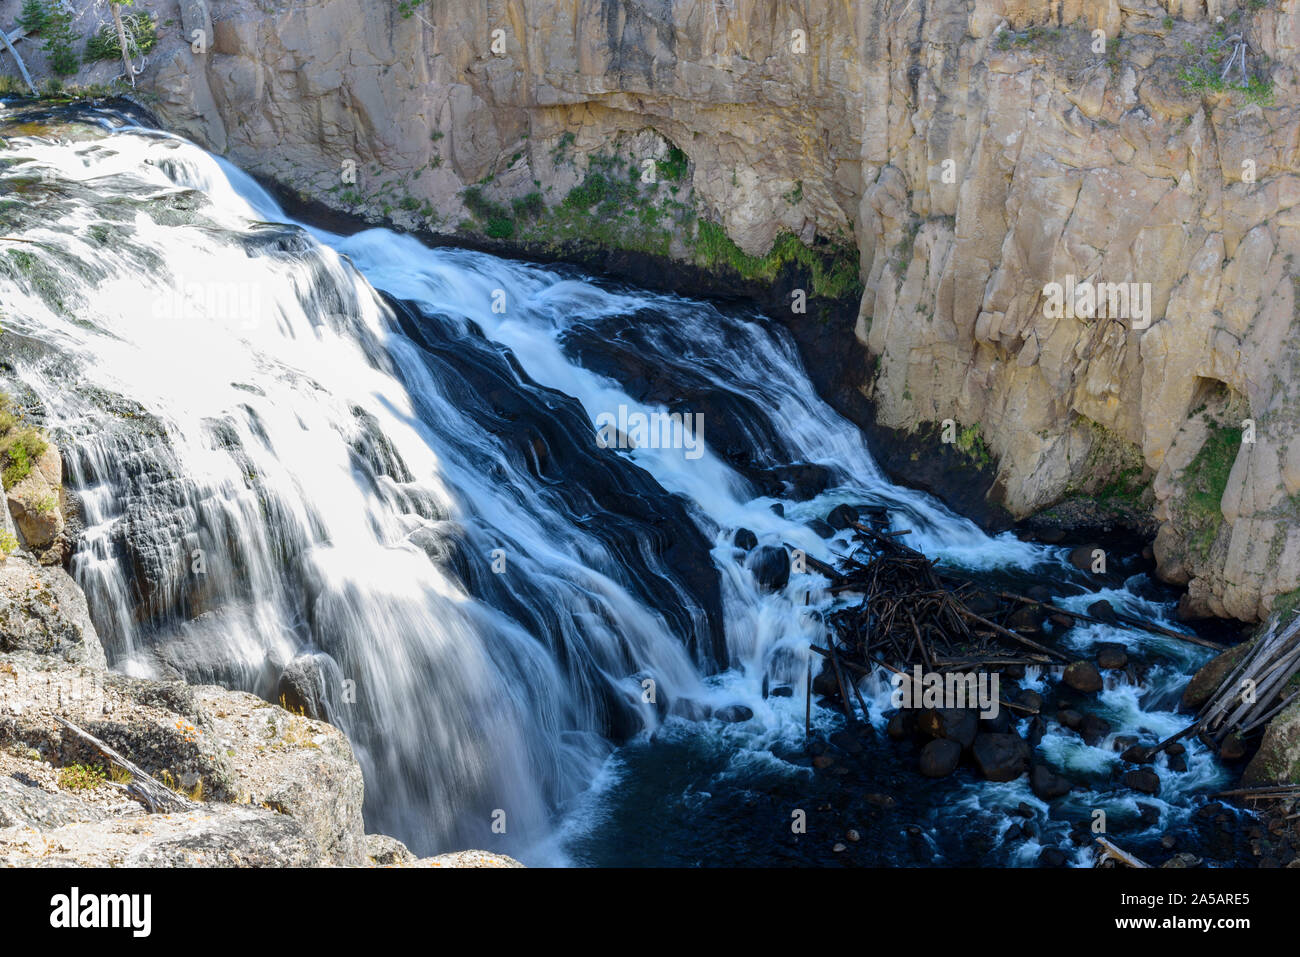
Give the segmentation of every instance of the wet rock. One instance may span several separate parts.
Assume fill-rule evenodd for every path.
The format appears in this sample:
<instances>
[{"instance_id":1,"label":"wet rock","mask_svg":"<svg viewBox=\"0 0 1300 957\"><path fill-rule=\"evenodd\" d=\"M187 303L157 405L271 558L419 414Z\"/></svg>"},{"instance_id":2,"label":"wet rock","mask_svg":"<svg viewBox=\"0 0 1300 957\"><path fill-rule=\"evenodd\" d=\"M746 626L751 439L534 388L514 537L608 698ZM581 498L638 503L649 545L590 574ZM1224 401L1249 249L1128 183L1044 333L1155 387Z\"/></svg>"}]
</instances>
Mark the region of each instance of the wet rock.
<instances>
[{"instance_id":1,"label":"wet rock","mask_svg":"<svg viewBox=\"0 0 1300 957\"><path fill-rule=\"evenodd\" d=\"M834 673L828 667L813 678L812 690L814 694L823 697L833 698L839 696L839 685Z\"/></svg>"},{"instance_id":2,"label":"wet rock","mask_svg":"<svg viewBox=\"0 0 1300 957\"><path fill-rule=\"evenodd\" d=\"M1160 821L1160 808L1156 805L1144 802L1137 802L1137 806L1139 813L1139 821L1145 829L1158 825Z\"/></svg>"},{"instance_id":3,"label":"wet rock","mask_svg":"<svg viewBox=\"0 0 1300 957\"><path fill-rule=\"evenodd\" d=\"M1028 605L1015 610L1007 620L1006 627L1018 633L1029 635L1041 634L1044 630L1043 626L1046 619L1046 612L1038 605Z\"/></svg>"},{"instance_id":4,"label":"wet rock","mask_svg":"<svg viewBox=\"0 0 1300 957\"><path fill-rule=\"evenodd\" d=\"M1083 720L1083 715L1077 711L1070 709L1066 709L1058 712L1057 717L1058 723L1072 730L1077 730L1081 727Z\"/></svg>"},{"instance_id":5,"label":"wet rock","mask_svg":"<svg viewBox=\"0 0 1300 957\"><path fill-rule=\"evenodd\" d=\"M1165 749L1165 753L1171 757L1184 755L1186 751L1186 748L1184 744L1180 742L1174 742Z\"/></svg>"},{"instance_id":6,"label":"wet rock","mask_svg":"<svg viewBox=\"0 0 1300 957\"><path fill-rule=\"evenodd\" d=\"M932 778L940 778L948 776L956 769L961 756L962 748L957 742L943 738L931 740L921 751L919 759L921 775Z\"/></svg>"},{"instance_id":7,"label":"wet rock","mask_svg":"<svg viewBox=\"0 0 1300 957\"><path fill-rule=\"evenodd\" d=\"M1094 552L1101 551L1100 546L1093 544L1086 544L1072 549L1068 556L1068 564L1081 571L1091 574L1095 559Z\"/></svg>"},{"instance_id":8,"label":"wet rock","mask_svg":"<svg viewBox=\"0 0 1300 957\"><path fill-rule=\"evenodd\" d=\"M1068 780L1060 776L1044 765L1037 765L1032 768L1030 776L1031 789L1035 795L1044 800L1051 800L1068 794L1072 786Z\"/></svg>"},{"instance_id":9,"label":"wet rock","mask_svg":"<svg viewBox=\"0 0 1300 957\"><path fill-rule=\"evenodd\" d=\"M1009 709L1003 707L999 707L997 714L990 718L980 718L979 723L979 730L994 733L1007 733L1012 727L1012 718Z\"/></svg>"},{"instance_id":10,"label":"wet rock","mask_svg":"<svg viewBox=\"0 0 1300 957\"><path fill-rule=\"evenodd\" d=\"M858 521L859 515L858 511L853 505L842 504L834 507L826 516L826 523L836 530L845 530Z\"/></svg>"},{"instance_id":11,"label":"wet rock","mask_svg":"<svg viewBox=\"0 0 1300 957\"><path fill-rule=\"evenodd\" d=\"M855 829L850 829L846 832L845 836L847 840L853 843L858 843L861 839L860 832Z\"/></svg>"},{"instance_id":12,"label":"wet rock","mask_svg":"<svg viewBox=\"0 0 1300 957\"><path fill-rule=\"evenodd\" d=\"M866 794L865 800L870 804L876 807L887 809L895 807L897 803L896 799L890 795L882 793L875 792Z\"/></svg>"},{"instance_id":13,"label":"wet rock","mask_svg":"<svg viewBox=\"0 0 1300 957\"><path fill-rule=\"evenodd\" d=\"M1125 668L1128 663L1128 655L1125 646L1119 643L1104 643L1099 646L1097 654L1097 664L1100 669L1119 670Z\"/></svg>"},{"instance_id":14,"label":"wet rock","mask_svg":"<svg viewBox=\"0 0 1300 957\"><path fill-rule=\"evenodd\" d=\"M966 602L967 609L979 615L984 616L995 613L1000 609L1000 605L997 599L990 595L983 593L979 593Z\"/></svg>"},{"instance_id":15,"label":"wet rock","mask_svg":"<svg viewBox=\"0 0 1300 957\"><path fill-rule=\"evenodd\" d=\"M1085 715L1080 727L1079 732L1087 745L1092 746L1098 745L1111 732L1111 725L1107 720L1097 715L1089 713Z\"/></svg>"},{"instance_id":16,"label":"wet rock","mask_svg":"<svg viewBox=\"0 0 1300 957\"><path fill-rule=\"evenodd\" d=\"M1029 757L1029 748L1025 741L1013 734L993 734L981 733L976 736L972 749L974 759L984 777L989 781L1001 782L1013 780L1025 773Z\"/></svg>"},{"instance_id":17,"label":"wet rock","mask_svg":"<svg viewBox=\"0 0 1300 957\"><path fill-rule=\"evenodd\" d=\"M1068 615L1053 612L1049 617L1048 620L1059 629L1063 630L1067 630L1074 627L1075 623L1075 619Z\"/></svg>"},{"instance_id":18,"label":"wet rock","mask_svg":"<svg viewBox=\"0 0 1300 957\"><path fill-rule=\"evenodd\" d=\"M1214 657L1197 671L1183 691L1181 702L1184 708L1193 711L1199 710L1210 698L1229 675L1240 663L1244 657L1254 645L1254 639L1228 649Z\"/></svg>"},{"instance_id":19,"label":"wet rock","mask_svg":"<svg viewBox=\"0 0 1300 957\"><path fill-rule=\"evenodd\" d=\"M813 757L812 763L814 767L819 770L824 770L829 768L835 764L835 758L827 754L822 754Z\"/></svg>"},{"instance_id":20,"label":"wet rock","mask_svg":"<svg viewBox=\"0 0 1300 957\"><path fill-rule=\"evenodd\" d=\"M1108 624L1114 625L1119 623L1119 619L1115 609L1108 600L1102 599L1092 603L1086 608L1089 615L1102 621Z\"/></svg>"},{"instance_id":21,"label":"wet rock","mask_svg":"<svg viewBox=\"0 0 1300 957\"><path fill-rule=\"evenodd\" d=\"M1135 764L1150 764L1154 759L1150 745L1135 744L1124 750L1121 756L1122 760Z\"/></svg>"},{"instance_id":22,"label":"wet rock","mask_svg":"<svg viewBox=\"0 0 1300 957\"><path fill-rule=\"evenodd\" d=\"M1185 773L1187 770L1187 763L1184 755L1175 755L1168 758L1168 766L1170 770L1179 773Z\"/></svg>"},{"instance_id":23,"label":"wet rock","mask_svg":"<svg viewBox=\"0 0 1300 957\"><path fill-rule=\"evenodd\" d=\"M772 512L779 517L784 517L785 513L784 506L781 502L774 502L769 506Z\"/></svg>"},{"instance_id":24,"label":"wet rock","mask_svg":"<svg viewBox=\"0 0 1300 957\"><path fill-rule=\"evenodd\" d=\"M757 548L750 553L746 566L752 571L760 587L770 591L779 591L785 588L788 583L791 569L789 556L784 548L769 545Z\"/></svg>"},{"instance_id":25,"label":"wet rock","mask_svg":"<svg viewBox=\"0 0 1300 957\"><path fill-rule=\"evenodd\" d=\"M1164 869L1183 869L1194 868L1200 865L1201 861L1196 855L1186 852L1176 854L1159 866Z\"/></svg>"},{"instance_id":26,"label":"wet rock","mask_svg":"<svg viewBox=\"0 0 1300 957\"><path fill-rule=\"evenodd\" d=\"M1072 663L1066 667L1062 680L1069 687L1082 693L1094 693L1103 689L1104 683L1095 665L1088 661L1081 660Z\"/></svg>"},{"instance_id":27,"label":"wet rock","mask_svg":"<svg viewBox=\"0 0 1300 957\"><path fill-rule=\"evenodd\" d=\"M1220 746L1219 753L1220 759L1226 762L1240 761L1245 755L1247 750L1245 741L1235 733L1230 733L1224 739Z\"/></svg>"},{"instance_id":28,"label":"wet rock","mask_svg":"<svg viewBox=\"0 0 1300 957\"><path fill-rule=\"evenodd\" d=\"M1037 817L1037 811L1033 806L1025 802L1020 802L1012 812L1017 815L1024 818L1033 819Z\"/></svg>"},{"instance_id":29,"label":"wet rock","mask_svg":"<svg viewBox=\"0 0 1300 957\"><path fill-rule=\"evenodd\" d=\"M1152 795L1158 795L1160 791L1160 780L1154 771L1147 769L1138 769L1125 772L1121 780L1124 786L1141 793Z\"/></svg>"},{"instance_id":30,"label":"wet rock","mask_svg":"<svg viewBox=\"0 0 1300 957\"><path fill-rule=\"evenodd\" d=\"M770 696L775 698L788 697L793 697L794 693L793 687L785 685L779 685L770 689Z\"/></svg>"},{"instance_id":31,"label":"wet rock","mask_svg":"<svg viewBox=\"0 0 1300 957\"><path fill-rule=\"evenodd\" d=\"M797 463L792 465L780 466L767 470L759 476L759 483L765 493L775 497L787 497L797 501L805 501L813 498L825 491L829 487L831 480L830 470L824 466L806 463Z\"/></svg>"},{"instance_id":32,"label":"wet rock","mask_svg":"<svg viewBox=\"0 0 1300 957\"><path fill-rule=\"evenodd\" d=\"M899 741L905 740L913 736L916 726L915 712L908 709L901 709L890 716L887 724L886 733L892 740Z\"/></svg>"},{"instance_id":33,"label":"wet rock","mask_svg":"<svg viewBox=\"0 0 1300 957\"><path fill-rule=\"evenodd\" d=\"M1016 699L1017 703L1034 712L1040 712L1045 701L1039 693L1032 690L1027 689L1020 692Z\"/></svg>"},{"instance_id":34,"label":"wet rock","mask_svg":"<svg viewBox=\"0 0 1300 957\"><path fill-rule=\"evenodd\" d=\"M824 539L829 539L835 534L835 530L827 523L819 519L815 518L806 522L805 525L807 527L820 537Z\"/></svg>"},{"instance_id":35,"label":"wet rock","mask_svg":"<svg viewBox=\"0 0 1300 957\"><path fill-rule=\"evenodd\" d=\"M317 720L328 720L325 703L326 693L326 673L331 670L323 660L329 656L308 653L297 656L286 665L277 682L276 696L281 706L291 713L302 715ZM328 663L333 665L332 658Z\"/></svg>"},{"instance_id":36,"label":"wet rock","mask_svg":"<svg viewBox=\"0 0 1300 957\"><path fill-rule=\"evenodd\" d=\"M1050 868L1062 868L1068 865L1069 859L1068 855L1059 848L1053 847L1046 847L1040 852L1037 863L1039 867Z\"/></svg>"},{"instance_id":37,"label":"wet rock","mask_svg":"<svg viewBox=\"0 0 1300 957\"><path fill-rule=\"evenodd\" d=\"M745 551L749 551L757 547L757 535L752 531L744 527L737 529L733 537L733 545L736 547Z\"/></svg>"},{"instance_id":38,"label":"wet rock","mask_svg":"<svg viewBox=\"0 0 1300 957\"><path fill-rule=\"evenodd\" d=\"M746 706L739 704L727 705L715 711L713 717L725 723L737 723L747 721L753 718L753 711Z\"/></svg>"},{"instance_id":39,"label":"wet rock","mask_svg":"<svg viewBox=\"0 0 1300 957\"><path fill-rule=\"evenodd\" d=\"M1116 735L1111 742L1111 750L1122 753L1137 744L1139 740L1136 735Z\"/></svg>"},{"instance_id":40,"label":"wet rock","mask_svg":"<svg viewBox=\"0 0 1300 957\"><path fill-rule=\"evenodd\" d=\"M690 698L674 698L670 704L670 713L682 717L687 720L696 722L706 720L711 716L711 709L709 705Z\"/></svg>"},{"instance_id":41,"label":"wet rock","mask_svg":"<svg viewBox=\"0 0 1300 957\"><path fill-rule=\"evenodd\" d=\"M846 753L853 754L860 754L863 750L863 746L855 735L846 730L842 730L831 733L830 737L830 743Z\"/></svg>"},{"instance_id":42,"label":"wet rock","mask_svg":"<svg viewBox=\"0 0 1300 957\"><path fill-rule=\"evenodd\" d=\"M957 742L963 749L971 746L978 731L979 722L976 712L966 709L924 709L918 714L917 727L921 732L932 737L943 737Z\"/></svg>"}]
</instances>

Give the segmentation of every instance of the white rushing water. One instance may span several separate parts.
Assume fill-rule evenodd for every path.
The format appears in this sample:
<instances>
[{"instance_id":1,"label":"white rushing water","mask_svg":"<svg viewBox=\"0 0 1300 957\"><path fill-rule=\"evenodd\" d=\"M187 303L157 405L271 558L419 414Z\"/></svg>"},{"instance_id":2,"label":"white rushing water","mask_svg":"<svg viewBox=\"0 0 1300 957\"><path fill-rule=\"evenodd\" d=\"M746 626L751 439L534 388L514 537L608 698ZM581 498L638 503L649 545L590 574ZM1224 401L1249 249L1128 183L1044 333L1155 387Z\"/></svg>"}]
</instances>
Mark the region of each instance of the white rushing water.
<instances>
[{"instance_id":1,"label":"white rushing water","mask_svg":"<svg viewBox=\"0 0 1300 957\"><path fill-rule=\"evenodd\" d=\"M859 432L817 398L788 339L759 319L674 297L601 286L548 269L455 249L429 249L413 238L377 228L346 237L288 223L278 204L247 175L183 140L104 114L105 132L70 126L59 138L11 137L5 177L45 178L57 192L57 215L26 214L18 236L36 243L25 274L0 274L6 333L31 338L80 363L77 390L39 350L16 363L16 378L38 395L50 425L69 437L70 483L84 501L86 531L73 564L118 670L219 681L273 696L282 667L303 652L323 663L330 714L352 739L366 774L368 827L396 834L422 853L472 846L502 847L533 863L565 862L560 812L588 821L618 763L604 732L630 718L650 733L666 716L642 694L647 676L676 713L743 703L755 716L741 725L695 722L690 733L715 736L740 754L767 761L774 741L802 741L805 661L831 600L819 575L795 574L779 595L762 591L730 545L736 528L752 529L761 544L790 543L825 561L852 547L843 535L825 541L803 524L841 502L883 504L923 553L966 568L1067 569L1060 551L987 534L926 496L891 485L875 465ZM782 517L709 442L716 422L704 417L702 449L644 447L603 454L602 478L652 510L616 535L602 527L604 492L585 493L583 474L549 474L545 435L519 455L509 397L523 394L586 455L594 455L601 416L666 411L578 361L575 342L624 330L637 313L635 352L647 365L680 368L762 411L764 428L785 442L763 465L816 462L832 469L832 486L808 502L785 501ZM1114 679L1099 701L1118 733L1140 727L1161 735L1178 724L1171 695L1200 658L1184 645L1099 625L1066 639L1081 652L1100 640L1181 656L1139 687ZM717 589L728 670L712 676L705 583L681 578L663 549L688 545L687 523L703 544ZM1166 806L1186 812L1185 796L1214 782L1218 766L1193 742L1188 775L1161 770ZM1116 761L1111 748L1048 736L1043 749L1068 769ZM1034 798L1025 783L969 790L965 799L990 809ZM489 396L481 385L507 368L505 349L530 381ZM422 344L374 289L418 306ZM1104 593L1117 607L1163 617L1169 610L1122 590ZM888 685L877 678L862 682L879 726L888 703ZM795 687L790 698L763 697L763 680ZM131 415L93 398L104 393L131 400ZM683 508L682 527L653 519ZM504 810L505 842L491 829ZM472 376L452 374L462 358Z\"/></svg>"}]
</instances>

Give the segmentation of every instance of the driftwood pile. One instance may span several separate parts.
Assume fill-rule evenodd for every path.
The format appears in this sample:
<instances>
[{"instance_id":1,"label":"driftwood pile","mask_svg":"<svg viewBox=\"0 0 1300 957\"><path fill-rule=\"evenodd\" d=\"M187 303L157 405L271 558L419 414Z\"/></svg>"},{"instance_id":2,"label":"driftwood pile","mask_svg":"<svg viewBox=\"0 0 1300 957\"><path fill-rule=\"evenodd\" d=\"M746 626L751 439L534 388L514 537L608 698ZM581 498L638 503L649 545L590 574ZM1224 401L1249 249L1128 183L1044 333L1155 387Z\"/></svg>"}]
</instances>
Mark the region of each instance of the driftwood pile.
<instances>
[{"instance_id":1,"label":"driftwood pile","mask_svg":"<svg viewBox=\"0 0 1300 957\"><path fill-rule=\"evenodd\" d=\"M841 701L848 705L847 690L855 684L842 673L870 674L876 665L897 673L919 664L929 672L972 671L1020 665L1045 665L1069 661L1067 656L1007 627L1005 623L1032 598L987 593L973 583L936 568L934 561L901 542L907 531L888 532L852 519L844 524L853 529L860 547L835 569L828 566L818 569L832 579L831 592L863 594L862 602L839 610L828 618L829 648L812 648L829 660Z\"/></svg>"}]
</instances>

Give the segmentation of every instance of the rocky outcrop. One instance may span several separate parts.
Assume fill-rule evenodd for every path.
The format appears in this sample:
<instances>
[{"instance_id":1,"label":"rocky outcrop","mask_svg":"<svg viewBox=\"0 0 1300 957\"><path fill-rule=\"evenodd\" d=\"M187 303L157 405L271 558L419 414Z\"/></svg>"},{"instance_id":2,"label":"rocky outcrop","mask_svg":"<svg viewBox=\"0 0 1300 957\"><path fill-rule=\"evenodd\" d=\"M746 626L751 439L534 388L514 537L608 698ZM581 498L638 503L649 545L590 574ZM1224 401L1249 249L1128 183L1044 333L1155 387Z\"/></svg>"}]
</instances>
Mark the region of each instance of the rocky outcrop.
<instances>
[{"instance_id":1,"label":"rocky outcrop","mask_svg":"<svg viewBox=\"0 0 1300 957\"><path fill-rule=\"evenodd\" d=\"M1257 619L1300 582L1300 458L1291 440L1299 415L1294 257L1300 244L1296 49L1300 42L1300 1L945 0L794 6L769 0L658 4L597 0L353 4L344 0L187 2L140 0L160 21L160 41L142 78L164 123L309 199L407 228L528 245L579 238L768 280L803 254L781 238L850 246L863 288L855 333L871 354L854 378L878 425L918 441L914 462L948 437L994 474L988 495L1016 518L1076 496L1131 500L1161 524L1154 551L1163 577L1189 587L1185 612ZM1136 284L1132 303L1103 288L1104 308L1083 319L1052 305L1048 286L1078 283ZM1249 90L1219 79L1237 34L1248 40ZM813 297L845 293L844 274L824 269L815 275Z\"/></svg>"}]
</instances>

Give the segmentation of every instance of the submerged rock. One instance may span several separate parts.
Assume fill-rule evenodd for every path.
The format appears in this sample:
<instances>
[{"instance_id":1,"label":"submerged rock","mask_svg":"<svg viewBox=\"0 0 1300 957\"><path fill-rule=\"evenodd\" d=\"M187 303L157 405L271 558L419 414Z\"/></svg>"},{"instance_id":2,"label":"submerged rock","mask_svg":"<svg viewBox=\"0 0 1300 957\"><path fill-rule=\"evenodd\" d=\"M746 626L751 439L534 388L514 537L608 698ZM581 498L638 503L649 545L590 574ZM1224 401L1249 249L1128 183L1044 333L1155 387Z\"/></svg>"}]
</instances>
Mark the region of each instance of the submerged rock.
<instances>
[{"instance_id":1,"label":"submerged rock","mask_svg":"<svg viewBox=\"0 0 1300 957\"><path fill-rule=\"evenodd\" d=\"M761 587L770 591L779 591L788 584L791 568L789 556L784 548L768 545L757 548L750 554L747 566L753 573Z\"/></svg>"}]
</instances>

